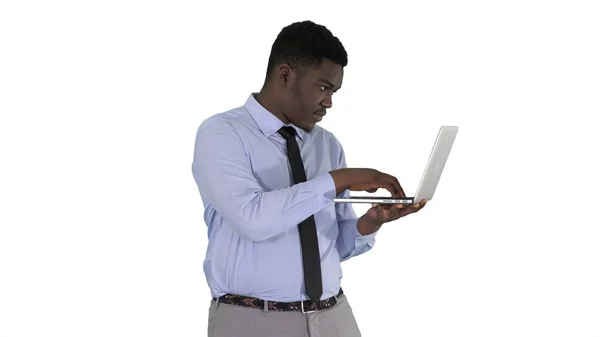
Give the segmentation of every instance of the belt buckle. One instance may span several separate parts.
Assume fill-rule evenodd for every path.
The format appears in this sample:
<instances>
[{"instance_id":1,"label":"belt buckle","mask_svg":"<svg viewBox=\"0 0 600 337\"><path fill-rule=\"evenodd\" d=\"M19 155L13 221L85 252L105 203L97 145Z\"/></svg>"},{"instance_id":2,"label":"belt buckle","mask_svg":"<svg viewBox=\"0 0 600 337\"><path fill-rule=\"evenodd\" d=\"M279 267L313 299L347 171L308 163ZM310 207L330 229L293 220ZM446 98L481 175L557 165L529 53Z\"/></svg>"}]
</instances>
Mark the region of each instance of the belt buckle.
<instances>
[{"instance_id":1,"label":"belt buckle","mask_svg":"<svg viewBox=\"0 0 600 337\"><path fill-rule=\"evenodd\" d=\"M302 313L306 314L316 312L317 310L306 311L304 307L304 301L301 301L301 307ZM315 306L316 308L316 303Z\"/></svg>"}]
</instances>

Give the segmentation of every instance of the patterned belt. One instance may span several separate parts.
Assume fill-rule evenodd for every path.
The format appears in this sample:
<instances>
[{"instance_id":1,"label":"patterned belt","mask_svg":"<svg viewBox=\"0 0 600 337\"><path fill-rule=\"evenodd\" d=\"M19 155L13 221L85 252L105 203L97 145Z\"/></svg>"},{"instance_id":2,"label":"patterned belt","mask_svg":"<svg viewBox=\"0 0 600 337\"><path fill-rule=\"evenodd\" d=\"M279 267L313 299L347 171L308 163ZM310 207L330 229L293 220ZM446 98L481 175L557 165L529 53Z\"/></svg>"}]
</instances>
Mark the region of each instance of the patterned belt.
<instances>
[{"instance_id":1,"label":"patterned belt","mask_svg":"<svg viewBox=\"0 0 600 337\"><path fill-rule=\"evenodd\" d=\"M319 310L328 309L334 307L337 303L338 299L343 293L341 287L339 293L335 296L316 302L310 300L290 302L286 302L266 301L258 298L231 294L226 294L218 298L213 298L214 301L218 301L218 303L222 303L242 306L260 309L267 311L300 311L303 313L310 313Z\"/></svg>"}]
</instances>

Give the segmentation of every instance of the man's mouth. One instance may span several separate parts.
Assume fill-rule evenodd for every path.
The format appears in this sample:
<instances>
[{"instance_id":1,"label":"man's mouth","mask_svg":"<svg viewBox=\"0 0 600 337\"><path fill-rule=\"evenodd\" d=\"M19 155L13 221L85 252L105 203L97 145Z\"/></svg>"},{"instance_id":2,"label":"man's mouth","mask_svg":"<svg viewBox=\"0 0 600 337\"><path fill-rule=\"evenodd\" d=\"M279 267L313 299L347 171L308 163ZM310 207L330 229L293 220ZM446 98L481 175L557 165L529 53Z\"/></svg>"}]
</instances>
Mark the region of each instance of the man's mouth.
<instances>
[{"instance_id":1,"label":"man's mouth","mask_svg":"<svg viewBox=\"0 0 600 337\"><path fill-rule=\"evenodd\" d=\"M317 121L321 121L326 114L326 112L324 111L319 111L314 113L315 118Z\"/></svg>"}]
</instances>

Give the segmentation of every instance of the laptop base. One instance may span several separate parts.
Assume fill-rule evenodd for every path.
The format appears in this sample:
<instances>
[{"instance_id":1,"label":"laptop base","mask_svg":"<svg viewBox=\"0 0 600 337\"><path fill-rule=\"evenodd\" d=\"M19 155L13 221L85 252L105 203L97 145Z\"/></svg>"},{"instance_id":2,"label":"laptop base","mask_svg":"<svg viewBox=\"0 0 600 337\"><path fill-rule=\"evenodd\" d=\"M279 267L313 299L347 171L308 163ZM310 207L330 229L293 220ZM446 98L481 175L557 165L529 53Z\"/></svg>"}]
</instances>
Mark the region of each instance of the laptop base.
<instances>
[{"instance_id":1,"label":"laptop base","mask_svg":"<svg viewBox=\"0 0 600 337\"><path fill-rule=\"evenodd\" d=\"M414 197L399 198L389 197L384 197L362 196L349 196L351 197L339 198L335 198L333 202L342 203L357 203L378 204L414 204Z\"/></svg>"}]
</instances>

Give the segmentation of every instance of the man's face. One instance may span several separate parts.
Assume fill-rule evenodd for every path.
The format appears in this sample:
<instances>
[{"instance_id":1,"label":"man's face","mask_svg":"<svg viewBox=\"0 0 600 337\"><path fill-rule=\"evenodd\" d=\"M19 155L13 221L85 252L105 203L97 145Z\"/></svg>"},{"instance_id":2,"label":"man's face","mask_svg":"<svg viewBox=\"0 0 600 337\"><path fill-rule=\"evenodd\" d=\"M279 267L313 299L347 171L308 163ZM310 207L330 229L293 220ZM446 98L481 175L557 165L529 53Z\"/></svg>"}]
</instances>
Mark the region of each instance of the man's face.
<instances>
[{"instance_id":1,"label":"man's face","mask_svg":"<svg viewBox=\"0 0 600 337\"><path fill-rule=\"evenodd\" d=\"M343 79L343 70L342 66L324 58L319 66L300 71L290 85L290 89L289 102L286 106L286 117L294 124L305 131L310 132L326 113L326 109L332 108L332 95L341 87Z\"/></svg>"}]
</instances>

